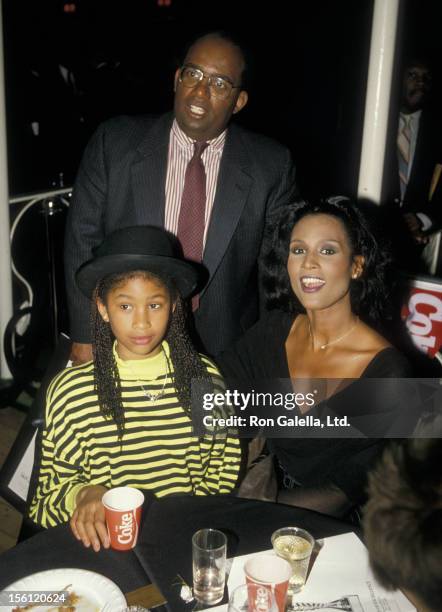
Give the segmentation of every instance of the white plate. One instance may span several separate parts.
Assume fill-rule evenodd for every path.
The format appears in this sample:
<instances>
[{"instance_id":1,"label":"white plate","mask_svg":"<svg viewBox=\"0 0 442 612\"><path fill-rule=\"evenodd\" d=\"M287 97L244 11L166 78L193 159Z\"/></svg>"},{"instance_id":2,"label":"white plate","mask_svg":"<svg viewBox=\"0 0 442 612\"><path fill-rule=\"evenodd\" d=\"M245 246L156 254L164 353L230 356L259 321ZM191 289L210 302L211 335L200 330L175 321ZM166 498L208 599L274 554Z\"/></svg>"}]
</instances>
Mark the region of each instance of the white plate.
<instances>
[{"instance_id":1,"label":"white plate","mask_svg":"<svg viewBox=\"0 0 442 612\"><path fill-rule=\"evenodd\" d=\"M85 570L73 568L61 568L40 572L30 575L15 582L3 590L10 591L62 591L67 585L71 585L68 590L81 597L75 605L75 612L120 612L126 609L127 605L124 595L118 587L109 579L97 573ZM64 603L48 605L35 605L30 608L31 612L56 612ZM20 605L23 609L26 605L17 603L12 606L2 607L2 611L9 612Z\"/></svg>"}]
</instances>

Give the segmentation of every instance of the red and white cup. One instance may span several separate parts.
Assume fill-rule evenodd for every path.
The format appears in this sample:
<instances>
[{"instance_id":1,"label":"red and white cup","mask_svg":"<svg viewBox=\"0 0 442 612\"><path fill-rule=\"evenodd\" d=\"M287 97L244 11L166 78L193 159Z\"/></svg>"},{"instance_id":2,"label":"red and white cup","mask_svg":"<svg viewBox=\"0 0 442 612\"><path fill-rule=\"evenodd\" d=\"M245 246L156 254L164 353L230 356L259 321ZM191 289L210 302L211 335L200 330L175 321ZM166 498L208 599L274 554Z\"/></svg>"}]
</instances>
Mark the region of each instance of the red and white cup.
<instances>
[{"instance_id":1,"label":"red and white cup","mask_svg":"<svg viewBox=\"0 0 442 612\"><path fill-rule=\"evenodd\" d=\"M272 592L274 596L279 612L284 612L285 608L288 586L292 571L290 565L287 561L272 554L261 554L251 558L245 563L244 568L249 595L249 600L250 612L260 612L259 605L254 603L260 601L259 592L264 588Z\"/></svg>"},{"instance_id":2,"label":"red and white cup","mask_svg":"<svg viewBox=\"0 0 442 612\"><path fill-rule=\"evenodd\" d=\"M137 489L130 487L117 487L106 492L103 496L102 500L105 510L105 517L110 541L110 545L112 549L123 551L133 549L137 542L140 525L142 506L144 502L144 496L142 492Z\"/></svg>"}]
</instances>

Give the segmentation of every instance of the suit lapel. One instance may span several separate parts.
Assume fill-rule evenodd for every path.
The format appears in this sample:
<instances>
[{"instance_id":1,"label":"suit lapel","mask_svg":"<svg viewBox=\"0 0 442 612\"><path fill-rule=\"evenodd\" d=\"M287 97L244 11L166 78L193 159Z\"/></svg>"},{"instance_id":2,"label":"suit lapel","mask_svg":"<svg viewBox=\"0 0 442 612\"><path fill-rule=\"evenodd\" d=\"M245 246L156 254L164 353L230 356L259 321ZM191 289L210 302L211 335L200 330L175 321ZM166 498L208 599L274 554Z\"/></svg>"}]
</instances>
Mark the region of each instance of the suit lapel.
<instances>
[{"instance_id":1,"label":"suit lapel","mask_svg":"<svg viewBox=\"0 0 442 612\"><path fill-rule=\"evenodd\" d=\"M253 180L249 171L249 159L245 148L241 140L239 129L232 125L228 131L221 161L215 198L210 221L203 258L203 263L209 271L210 276L209 285L224 255L233 236L247 200ZM207 289L207 284L202 293Z\"/></svg>"},{"instance_id":2,"label":"suit lapel","mask_svg":"<svg viewBox=\"0 0 442 612\"><path fill-rule=\"evenodd\" d=\"M132 184L136 214L138 223L156 226L164 228L165 196L165 190L169 141L171 125L173 120L172 114L168 114L161 117L156 121L139 146L131 169L132 177Z\"/></svg>"},{"instance_id":3,"label":"suit lapel","mask_svg":"<svg viewBox=\"0 0 442 612\"><path fill-rule=\"evenodd\" d=\"M416 206L420 207L428 202L430 186L436 157L432 145L434 138L435 127L432 118L424 109L420 117L417 137L412 166L408 182L403 205L404 210L409 210L414 211L419 210Z\"/></svg>"}]
</instances>

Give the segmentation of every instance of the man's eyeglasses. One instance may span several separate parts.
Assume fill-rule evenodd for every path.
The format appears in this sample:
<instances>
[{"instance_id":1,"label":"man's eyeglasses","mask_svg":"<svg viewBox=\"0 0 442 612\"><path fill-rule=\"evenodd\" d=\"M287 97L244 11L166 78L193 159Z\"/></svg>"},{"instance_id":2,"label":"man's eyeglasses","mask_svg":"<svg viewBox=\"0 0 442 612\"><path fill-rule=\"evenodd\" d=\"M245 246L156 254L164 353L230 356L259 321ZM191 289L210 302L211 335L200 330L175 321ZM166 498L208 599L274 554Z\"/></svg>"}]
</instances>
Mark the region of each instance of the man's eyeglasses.
<instances>
[{"instance_id":1,"label":"man's eyeglasses","mask_svg":"<svg viewBox=\"0 0 442 612\"><path fill-rule=\"evenodd\" d=\"M240 85L236 86L231 81L224 77L213 75L205 75L203 71L192 66L185 65L181 69L179 81L183 84L183 86L190 88L194 87L205 78L207 79L207 84L212 96L222 99L226 99L230 97L232 90L240 87Z\"/></svg>"}]
</instances>

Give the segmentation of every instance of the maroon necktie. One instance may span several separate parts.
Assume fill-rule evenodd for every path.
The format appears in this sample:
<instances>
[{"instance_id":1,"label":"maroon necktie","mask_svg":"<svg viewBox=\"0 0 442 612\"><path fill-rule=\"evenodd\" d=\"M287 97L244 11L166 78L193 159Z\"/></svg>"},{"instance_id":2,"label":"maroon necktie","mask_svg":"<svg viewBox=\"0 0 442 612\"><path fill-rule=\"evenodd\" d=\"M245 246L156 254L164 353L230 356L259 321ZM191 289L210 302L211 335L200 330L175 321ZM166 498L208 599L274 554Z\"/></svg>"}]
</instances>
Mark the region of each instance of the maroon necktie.
<instances>
[{"instance_id":1,"label":"maroon necktie","mask_svg":"<svg viewBox=\"0 0 442 612\"><path fill-rule=\"evenodd\" d=\"M205 226L206 186L206 175L204 166L201 156L203 152L208 145L208 142L194 142L194 153L186 169L185 180L178 222L178 230L177 234L181 244L185 258L198 263L202 261L204 232ZM199 305L199 296L195 295L192 299L192 310L195 311Z\"/></svg>"},{"instance_id":2,"label":"maroon necktie","mask_svg":"<svg viewBox=\"0 0 442 612\"><path fill-rule=\"evenodd\" d=\"M197 262L201 262L203 251L203 243L205 223L206 189L206 176L203 162L201 156L208 144L207 142L194 142L194 155L189 162L186 171L182 198L178 222L178 228L177 235L183 249L184 258Z\"/></svg>"}]
</instances>

